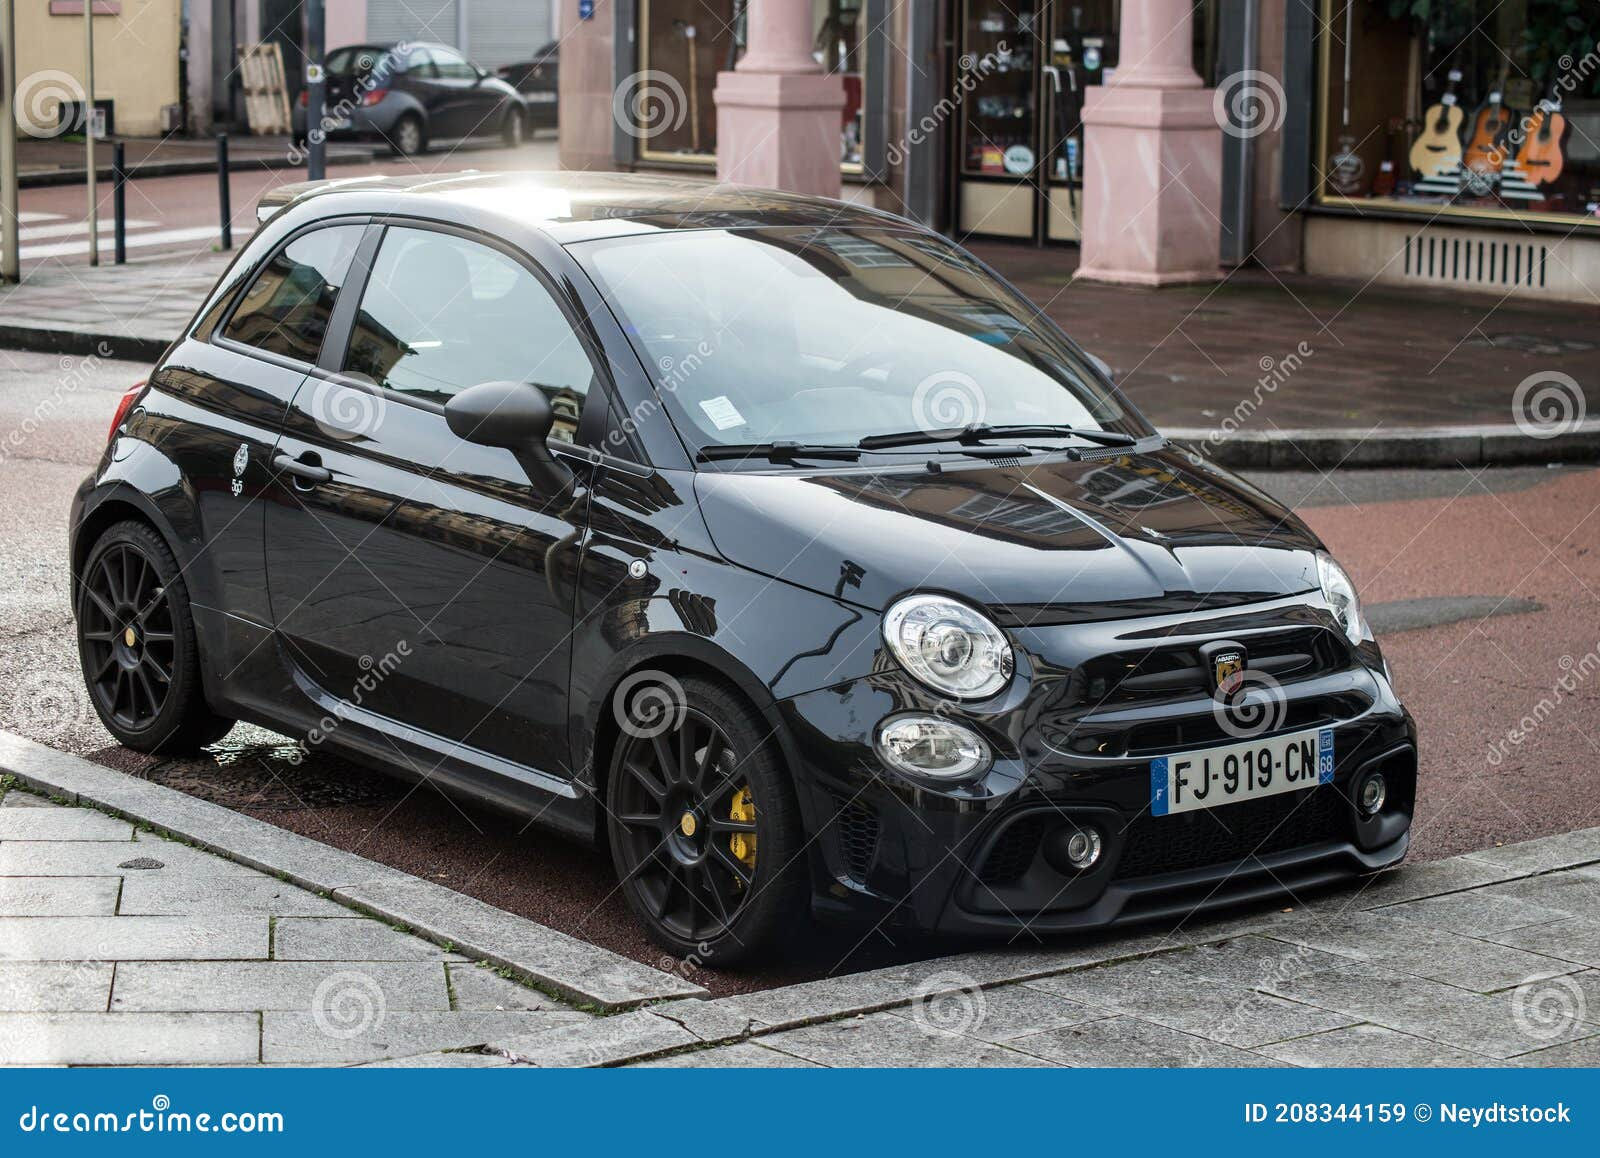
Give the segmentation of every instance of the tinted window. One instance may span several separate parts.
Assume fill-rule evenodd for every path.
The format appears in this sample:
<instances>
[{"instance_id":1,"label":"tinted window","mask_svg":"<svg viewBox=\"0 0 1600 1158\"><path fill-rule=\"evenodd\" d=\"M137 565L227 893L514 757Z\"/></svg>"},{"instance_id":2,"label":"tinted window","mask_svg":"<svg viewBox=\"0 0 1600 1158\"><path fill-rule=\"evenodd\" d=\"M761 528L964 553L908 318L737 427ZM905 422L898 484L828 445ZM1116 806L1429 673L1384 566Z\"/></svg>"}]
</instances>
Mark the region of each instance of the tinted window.
<instances>
[{"instance_id":1,"label":"tinted window","mask_svg":"<svg viewBox=\"0 0 1600 1158\"><path fill-rule=\"evenodd\" d=\"M223 336L273 353L310 363L316 361L337 296L365 227L357 224L320 229L295 239L268 262L239 303L224 332Z\"/></svg>"},{"instance_id":2,"label":"tinted window","mask_svg":"<svg viewBox=\"0 0 1600 1158\"><path fill-rule=\"evenodd\" d=\"M449 51L434 48L431 52L438 76L449 79L463 79L476 80L477 70L463 58Z\"/></svg>"},{"instance_id":3,"label":"tinted window","mask_svg":"<svg viewBox=\"0 0 1600 1158\"><path fill-rule=\"evenodd\" d=\"M346 359L345 372L368 378L388 388L442 404L457 391L482 382L512 380L534 384L544 390L558 416L552 438L572 441L583 402L595 377L592 364L572 328L548 291L526 268L498 251L455 236L393 227L385 235L365 291Z\"/></svg>"}]
</instances>

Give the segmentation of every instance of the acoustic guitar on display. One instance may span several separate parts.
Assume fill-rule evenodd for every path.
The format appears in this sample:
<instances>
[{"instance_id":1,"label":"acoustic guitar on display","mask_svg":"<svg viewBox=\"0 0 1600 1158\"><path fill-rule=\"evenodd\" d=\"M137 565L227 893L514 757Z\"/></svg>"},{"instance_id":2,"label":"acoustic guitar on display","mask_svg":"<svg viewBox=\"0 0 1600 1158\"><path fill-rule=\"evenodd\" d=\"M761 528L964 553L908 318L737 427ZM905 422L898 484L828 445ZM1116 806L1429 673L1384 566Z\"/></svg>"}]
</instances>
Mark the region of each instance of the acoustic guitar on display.
<instances>
[{"instance_id":1,"label":"acoustic guitar on display","mask_svg":"<svg viewBox=\"0 0 1600 1158\"><path fill-rule=\"evenodd\" d=\"M1410 149L1410 165L1423 179L1444 176L1454 171L1462 162L1462 147L1460 136L1464 115L1454 91L1463 76L1458 70L1450 70L1447 87L1438 104L1429 108L1423 119L1422 131Z\"/></svg>"},{"instance_id":2,"label":"acoustic guitar on display","mask_svg":"<svg viewBox=\"0 0 1600 1158\"><path fill-rule=\"evenodd\" d=\"M1473 125L1464 153L1464 166L1473 173L1486 177L1499 174L1507 154L1505 136L1512 123L1513 113L1503 104L1503 91L1507 78L1508 66L1503 66L1499 79L1484 105L1475 113Z\"/></svg>"},{"instance_id":3,"label":"acoustic guitar on display","mask_svg":"<svg viewBox=\"0 0 1600 1158\"><path fill-rule=\"evenodd\" d=\"M1566 129L1566 118L1560 113L1560 101L1553 97L1540 102L1539 107L1528 117L1525 137L1517 158L1518 165L1531 183L1545 186L1555 181L1561 176L1564 166L1562 143Z\"/></svg>"}]
</instances>

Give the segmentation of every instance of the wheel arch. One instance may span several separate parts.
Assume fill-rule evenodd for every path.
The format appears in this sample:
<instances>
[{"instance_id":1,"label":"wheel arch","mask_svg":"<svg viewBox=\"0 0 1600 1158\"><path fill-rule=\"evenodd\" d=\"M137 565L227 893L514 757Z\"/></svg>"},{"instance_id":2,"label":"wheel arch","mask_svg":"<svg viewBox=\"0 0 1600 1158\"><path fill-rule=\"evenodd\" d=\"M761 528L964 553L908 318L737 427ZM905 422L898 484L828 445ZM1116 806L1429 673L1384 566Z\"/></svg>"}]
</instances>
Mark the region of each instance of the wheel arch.
<instances>
[{"instance_id":1,"label":"wheel arch","mask_svg":"<svg viewBox=\"0 0 1600 1158\"><path fill-rule=\"evenodd\" d=\"M785 772L793 779L799 756L769 687L752 671L728 652L700 636L676 632L648 638L618 657L595 685L599 692L585 706L579 736L591 738L589 751L574 753L581 776L598 801L604 801L611 760L621 728L614 706L616 695L628 681L654 670L677 681L694 676L718 682L734 691L767 722ZM605 841L605 825L597 824L597 840Z\"/></svg>"}]
</instances>

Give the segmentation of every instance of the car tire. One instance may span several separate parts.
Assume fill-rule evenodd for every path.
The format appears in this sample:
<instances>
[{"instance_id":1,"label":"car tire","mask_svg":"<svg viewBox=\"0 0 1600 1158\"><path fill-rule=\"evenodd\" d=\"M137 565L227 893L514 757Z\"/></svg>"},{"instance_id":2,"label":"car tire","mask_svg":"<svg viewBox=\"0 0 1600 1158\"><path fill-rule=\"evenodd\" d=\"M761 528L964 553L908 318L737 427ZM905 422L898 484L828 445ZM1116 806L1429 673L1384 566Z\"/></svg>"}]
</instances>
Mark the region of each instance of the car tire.
<instances>
[{"instance_id":1,"label":"car tire","mask_svg":"<svg viewBox=\"0 0 1600 1158\"><path fill-rule=\"evenodd\" d=\"M793 787L765 720L733 688L699 677L682 679L660 672L626 678L613 699L620 728L606 784L607 830L613 859L627 903L656 943L676 955L716 969L767 958L808 922L807 871L802 825Z\"/></svg>"},{"instance_id":2,"label":"car tire","mask_svg":"<svg viewBox=\"0 0 1600 1158\"><path fill-rule=\"evenodd\" d=\"M420 117L413 113L406 113L397 120L388 137L391 150L398 156L414 156L425 152L427 147L426 134Z\"/></svg>"},{"instance_id":3,"label":"car tire","mask_svg":"<svg viewBox=\"0 0 1600 1158\"><path fill-rule=\"evenodd\" d=\"M80 660L91 703L107 729L121 744L140 751L167 754L190 753L223 738L236 722L212 711L204 699L197 639L186 585L172 552L160 536L144 522L128 520L110 526L95 543L76 582L77 626Z\"/></svg>"},{"instance_id":4,"label":"car tire","mask_svg":"<svg viewBox=\"0 0 1600 1158\"><path fill-rule=\"evenodd\" d=\"M521 111L514 108L508 111L505 117L502 132L502 140L505 146L513 148L518 147L524 143L526 138L526 119Z\"/></svg>"}]
</instances>

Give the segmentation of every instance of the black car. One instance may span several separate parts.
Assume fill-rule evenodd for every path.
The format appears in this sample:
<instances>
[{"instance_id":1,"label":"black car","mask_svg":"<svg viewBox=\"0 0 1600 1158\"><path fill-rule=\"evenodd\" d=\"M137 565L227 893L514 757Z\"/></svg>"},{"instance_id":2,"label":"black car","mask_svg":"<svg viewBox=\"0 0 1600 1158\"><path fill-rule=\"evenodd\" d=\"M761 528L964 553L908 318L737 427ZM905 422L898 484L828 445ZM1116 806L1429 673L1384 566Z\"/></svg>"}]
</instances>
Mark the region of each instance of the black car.
<instances>
[{"instance_id":1,"label":"black car","mask_svg":"<svg viewBox=\"0 0 1600 1158\"><path fill-rule=\"evenodd\" d=\"M560 41L552 41L535 51L531 59L504 66L498 70L498 75L516 88L523 97L529 118L528 123L530 129L546 128L555 129L558 124L559 58Z\"/></svg>"},{"instance_id":2,"label":"black car","mask_svg":"<svg viewBox=\"0 0 1600 1158\"><path fill-rule=\"evenodd\" d=\"M325 110L319 126L327 138L381 139L398 155L420 154L433 142L492 137L512 146L520 144L533 124L528 105L514 87L471 62L449 46L421 43L349 45L329 51L325 59ZM303 90L294 113L294 132L298 139L307 133L307 97Z\"/></svg>"},{"instance_id":3,"label":"black car","mask_svg":"<svg viewBox=\"0 0 1600 1158\"><path fill-rule=\"evenodd\" d=\"M892 215L821 199L657 178L557 173L336 180L271 198L268 218L143 385L122 399L104 456L71 508L72 564L82 664L97 712L118 741L146 752L192 751L246 719L411 777L525 812L550 828L608 846L631 907L662 945L721 966L770 948L810 913L955 934L1034 934L1181 915L1319 885L1397 863L1406 852L1416 784L1416 737L1349 580L1302 521L1253 486L1164 441L1088 356L983 263L942 237Z\"/></svg>"}]
</instances>

